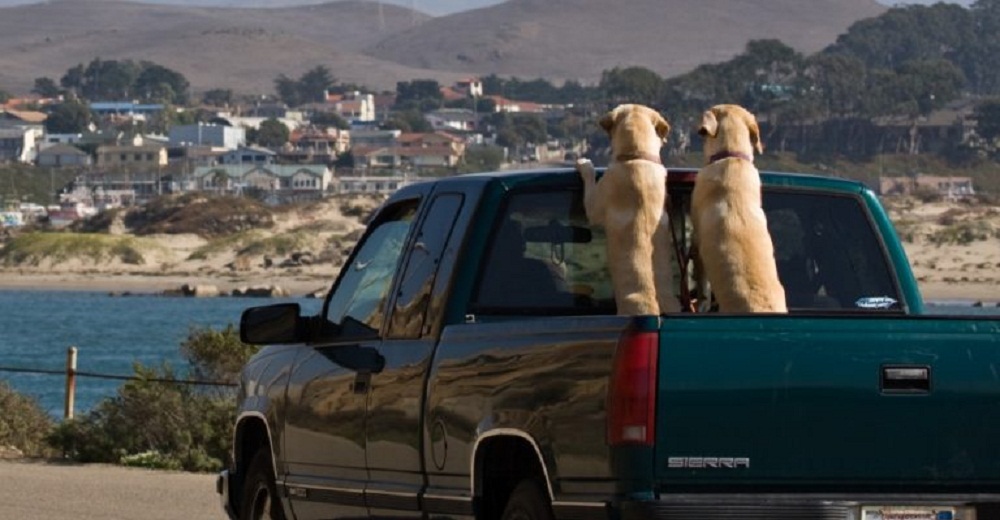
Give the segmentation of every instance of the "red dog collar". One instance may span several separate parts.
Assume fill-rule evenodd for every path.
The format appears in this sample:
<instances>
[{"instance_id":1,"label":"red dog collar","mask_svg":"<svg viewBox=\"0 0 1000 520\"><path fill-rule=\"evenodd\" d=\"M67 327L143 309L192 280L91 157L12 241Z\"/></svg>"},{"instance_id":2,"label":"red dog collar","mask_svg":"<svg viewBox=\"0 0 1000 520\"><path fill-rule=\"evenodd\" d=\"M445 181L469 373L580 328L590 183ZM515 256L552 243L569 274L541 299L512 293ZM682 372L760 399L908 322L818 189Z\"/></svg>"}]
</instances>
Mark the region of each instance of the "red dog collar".
<instances>
[{"instance_id":1,"label":"red dog collar","mask_svg":"<svg viewBox=\"0 0 1000 520\"><path fill-rule=\"evenodd\" d=\"M743 159L750 162L753 162L753 156L742 152L728 151L723 151L715 154L710 157L707 164L710 164L726 158L738 158Z\"/></svg>"}]
</instances>

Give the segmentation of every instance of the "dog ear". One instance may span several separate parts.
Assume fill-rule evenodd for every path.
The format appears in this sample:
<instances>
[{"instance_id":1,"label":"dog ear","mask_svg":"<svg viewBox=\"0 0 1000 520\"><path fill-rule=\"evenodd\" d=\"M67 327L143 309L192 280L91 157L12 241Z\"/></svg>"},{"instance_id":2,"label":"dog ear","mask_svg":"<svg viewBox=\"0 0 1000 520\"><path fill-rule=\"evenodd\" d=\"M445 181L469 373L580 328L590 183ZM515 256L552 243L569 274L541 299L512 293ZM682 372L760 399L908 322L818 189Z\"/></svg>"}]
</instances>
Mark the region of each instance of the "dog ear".
<instances>
[{"instance_id":1,"label":"dog ear","mask_svg":"<svg viewBox=\"0 0 1000 520\"><path fill-rule=\"evenodd\" d=\"M654 127L658 136L665 142L666 142L671 128L667 120L660 114L656 113L654 116Z\"/></svg>"},{"instance_id":2,"label":"dog ear","mask_svg":"<svg viewBox=\"0 0 1000 520\"><path fill-rule=\"evenodd\" d=\"M718 129L718 122L715 114L713 110L708 110L703 113L701 123L698 130L698 134L703 137L715 137Z\"/></svg>"},{"instance_id":3,"label":"dog ear","mask_svg":"<svg viewBox=\"0 0 1000 520\"><path fill-rule=\"evenodd\" d=\"M617 110L607 112L599 121L599 124L606 132L610 134L615 122L616 117L618 112Z\"/></svg>"},{"instance_id":4,"label":"dog ear","mask_svg":"<svg viewBox=\"0 0 1000 520\"><path fill-rule=\"evenodd\" d=\"M755 119L751 117L747 122L747 125L749 130L751 143L753 144L754 148L758 154L763 154L763 145L760 138L760 132L758 124Z\"/></svg>"}]
</instances>

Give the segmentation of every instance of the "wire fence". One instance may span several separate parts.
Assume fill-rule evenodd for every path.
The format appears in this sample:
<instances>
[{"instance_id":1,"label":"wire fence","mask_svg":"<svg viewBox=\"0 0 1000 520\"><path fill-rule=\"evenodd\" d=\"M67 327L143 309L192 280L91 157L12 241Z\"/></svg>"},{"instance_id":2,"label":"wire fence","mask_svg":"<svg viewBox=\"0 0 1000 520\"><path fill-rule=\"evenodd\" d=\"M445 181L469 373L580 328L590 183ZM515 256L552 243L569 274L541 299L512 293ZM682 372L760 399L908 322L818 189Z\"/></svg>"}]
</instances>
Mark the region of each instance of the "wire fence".
<instances>
[{"instance_id":1,"label":"wire fence","mask_svg":"<svg viewBox=\"0 0 1000 520\"><path fill-rule=\"evenodd\" d=\"M74 374L80 377L88 377L100 379L127 381L143 381L160 383L199 386L214 386L233 387L237 386L235 383L216 381L164 378L150 378L138 376L129 376L83 371L75 371ZM64 376L68 374L67 370L45 369L35 369L16 367L0 366L0 372L60 375Z\"/></svg>"},{"instance_id":2,"label":"wire fence","mask_svg":"<svg viewBox=\"0 0 1000 520\"><path fill-rule=\"evenodd\" d=\"M228 387L236 387L235 383L224 381L214 381L168 378L155 378L131 375L110 374L77 370L77 347L69 347L67 351L66 368L61 370L55 369L43 369L7 366L0 366L0 372L51 375L57 375L66 377L66 388L64 408L64 418L72 419L74 414L76 377L86 377L98 379L126 381L138 381L177 385Z\"/></svg>"}]
</instances>

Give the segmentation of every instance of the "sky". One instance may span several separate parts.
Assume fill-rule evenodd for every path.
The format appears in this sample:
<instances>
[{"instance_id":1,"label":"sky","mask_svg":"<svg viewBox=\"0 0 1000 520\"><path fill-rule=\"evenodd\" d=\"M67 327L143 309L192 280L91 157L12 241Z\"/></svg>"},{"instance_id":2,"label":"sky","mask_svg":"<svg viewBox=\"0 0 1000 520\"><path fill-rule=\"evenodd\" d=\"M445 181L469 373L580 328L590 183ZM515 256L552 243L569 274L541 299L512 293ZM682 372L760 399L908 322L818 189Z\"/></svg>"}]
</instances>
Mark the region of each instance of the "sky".
<instances>
[{"instance_id":1,"label":"sky","mask_svg":"<svg viewBox=\"0 0 1000 520\"><path fill-rule=\"evenodd\" d=\"M391 3L413 8L431 15L439 16L500 3L504 0L381 0L385 3ZM276 7L284 5L309 4L325 3L330 0L132 0L148 3L208 6L244 7ZM876 0L884 5L901 4L932 4L937 0L908 0L904 2L897 2L893 0ZM40 3L45 0L0 0L0 7L36 3ZM968 7L974 0L948 0ZM375 4L380 0L366 0Z\"/></svg>"}]
</instances>

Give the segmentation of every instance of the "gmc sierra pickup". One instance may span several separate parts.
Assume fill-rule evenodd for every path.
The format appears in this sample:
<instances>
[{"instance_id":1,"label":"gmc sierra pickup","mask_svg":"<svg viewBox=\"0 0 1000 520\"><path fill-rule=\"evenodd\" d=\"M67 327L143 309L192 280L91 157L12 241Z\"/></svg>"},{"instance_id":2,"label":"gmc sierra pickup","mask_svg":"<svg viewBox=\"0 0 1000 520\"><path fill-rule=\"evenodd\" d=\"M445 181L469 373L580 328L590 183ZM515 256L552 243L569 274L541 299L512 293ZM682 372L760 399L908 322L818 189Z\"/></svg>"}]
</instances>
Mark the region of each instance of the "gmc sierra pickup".
<instances>
[{"instance_id":1,"label":"gmc sierra pickup","mask_svg":"<svg viewBox=\"0 0 1000 520\"><path fill-rule=\"evenodd\" d=\"M264 346L241 373L231 464L217 479L223 505L232 519L392 518L505 520L594 519L701 519L982 520L1000 517L1000 320L984 318L927 315L901 243L876 196L861 184L836 178L762 172L764 206L790 311L787 315L682 312L657 316L617 316L605 259L605 234L586 225L579 176L570 168L457 176L406 186L377 210L316 315L303 315L297 303L248 308L240 319L242 340ZM696 171L671 170L668 182L677 255L685 259L688 202Z\"/></svg>"}]
</instances>

